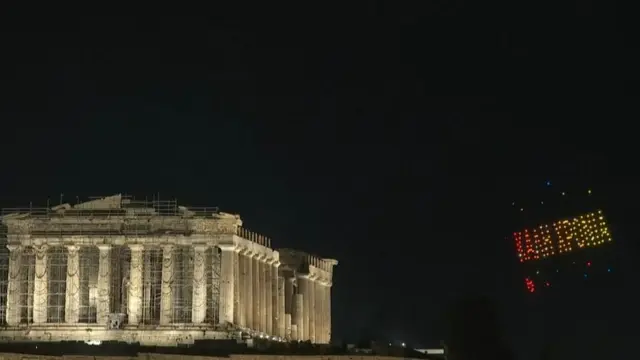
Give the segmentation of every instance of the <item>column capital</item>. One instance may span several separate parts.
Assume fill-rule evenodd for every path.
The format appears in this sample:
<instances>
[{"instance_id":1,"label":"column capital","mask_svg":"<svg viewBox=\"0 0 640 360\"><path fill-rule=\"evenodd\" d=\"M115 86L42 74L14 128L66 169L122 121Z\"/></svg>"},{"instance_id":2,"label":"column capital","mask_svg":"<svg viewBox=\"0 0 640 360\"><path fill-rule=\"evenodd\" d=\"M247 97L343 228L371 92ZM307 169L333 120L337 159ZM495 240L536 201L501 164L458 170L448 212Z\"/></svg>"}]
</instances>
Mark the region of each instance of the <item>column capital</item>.
<instances>
[{"instance_id":1,"label":"column capital","mask_svg":"<svg viewBox=\"0 0 640 360\"><path fill-rule=\"evenodd\" d=\"M277 261L274 258L270 257L265 257L265 260L263 261L269 265L271 265Z\"/></svg>"},{"instance_id":2,"label":"column capital","mask_svg":"<svg viewBox=\"0 0 640 360\"><path fill-rule=\"evenodd\" d=\"M110 251L112 249L112 245L108 244L99 244L95 246L100 250L100 252Z\"/></svg>"},{"instance_id":3,"label":"column capital","mask_svg":"<svg viewBox=\"0 0 640 360\"><path fill-rule=\"evenodd\" d=\"M276 260L276 262L275 260L272 264L272 266L278 268L281 264L281 262Z\"/></svg>"},{"instance_id":4,"label":"column capital","mask_svg":"<svg viewBox=\"0 0 640 360\"><path fill-rule=\"evenodd\" d=\"M235 251L236 247L236 245L234 244L218 244L220 245L216 245L223 251Z\"/></svg>"},{"instance_id":5,"label":"column capital","mask_svg":"<svg viewBox=\"0 0 640 360\"><path fill-rule=\"evenodd\" d=\"M23 250L23 246L22 245L10 244L6 245L6 246L10 253L11 252L17 251L21 251Z\"/></svg>"},{"instance_id":6,"label":"column capital","mask_svg":"<svg viewBox=\"0 0 640 360\"><path fill-rule=\"evenodd\" d=\"M262 261L267 257L262 253L257 252L253 254L253 257L258 260Z\"/></svg>"},{"instance_id":7,"label":"column capital","mask_svg":"<svg viewBox=\"0 0 640 360\"><path fill-rule=\"evenodd\" d=\"M129 247L131 251L142 251L144 248L145 247L141 244L128 244L128 248Z\"/></svg>"},{"instance_id":8,"label":"column capital","mask_svg":"<svg viewBox=\"0 0 640 360\"><path fill-rule=\"evenodd\" d=\"M39 246L34 246L34 249L36 253L36 256L40 256L46 254L46 253L48 250L49 246L47 244L43 244Z\"/></svg>"},{"instance_id":9,"label":"column capital","mask_svg":"<svg viewBox=\"0 0 640 360\"><path fill-rule=\"evenodd\" d=\"M244 256L252 257L253 253L248 247L242 247L241 250L241 254L246 255Z\"/></svg>"},{"instance_id":10,"label":"column capital","mask_svg":"<svg viewBox=\"0 0 640 360\"><path fill-rule=\"evenodd\" d=\"M193 246L194 250L201 251L205 251L207 250L209 246L205 244L194 244Z\"/></svg>"},{"instance_id":11,"label":"column capital","mask_svg":"<svg viewBox=\"0 0 640 360\"><path fill-rule=\"evenodd\" d=\"M80 246L73 244L68 244L70 245L65 245L65 246L70 254L72 253L76 253L80 250Z\"/></svg>"},{"instance_id":12,"label":"column capital","mask_svg":"<svg viewBox=\"0 0 640 360\"><path fill-rule=\"evenodd\" d=\"M164 251L169 251L173 250L176 246L173 244L165 244L161 246Z\"/></svg>"}]
</instances>

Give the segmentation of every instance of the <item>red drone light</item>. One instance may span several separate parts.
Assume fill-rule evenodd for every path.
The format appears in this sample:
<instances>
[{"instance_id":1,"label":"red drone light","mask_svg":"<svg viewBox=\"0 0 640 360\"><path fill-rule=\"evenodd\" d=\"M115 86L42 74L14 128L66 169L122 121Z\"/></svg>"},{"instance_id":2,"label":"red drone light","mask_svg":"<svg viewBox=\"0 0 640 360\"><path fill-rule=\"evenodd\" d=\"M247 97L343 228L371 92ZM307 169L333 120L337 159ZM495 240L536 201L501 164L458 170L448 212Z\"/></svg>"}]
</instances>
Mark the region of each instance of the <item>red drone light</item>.
<instances>
[{"instance_id":1,"label":"red drone light","mask_svg":"<svg viewBox=\"0 0 640 360\"><path fill-rule=\"evenodd\" d=\"M535 285L533 281L529 278L525 278L525 283L527 290L531 293L535 292Z\"/></svg>"}]
</instances>

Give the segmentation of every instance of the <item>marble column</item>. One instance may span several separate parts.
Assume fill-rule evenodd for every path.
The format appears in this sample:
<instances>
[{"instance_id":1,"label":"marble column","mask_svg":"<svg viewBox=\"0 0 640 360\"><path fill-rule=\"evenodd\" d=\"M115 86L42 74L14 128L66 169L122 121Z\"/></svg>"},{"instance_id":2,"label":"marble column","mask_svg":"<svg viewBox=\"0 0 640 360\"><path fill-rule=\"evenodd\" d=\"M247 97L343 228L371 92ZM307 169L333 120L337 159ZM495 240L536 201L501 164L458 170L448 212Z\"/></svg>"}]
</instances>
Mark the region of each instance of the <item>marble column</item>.
<instances>
[{"instance_id":1,"label":"marble column","mask_svg":"<svg viewBox=\"0 0 640 360\"><path fill-rule=\"evenodd\" d=\"M278 320L278 325L277 323L278 330L277 334L280 338L285 339L286 335L287 314L285 312L285 278L280 276L277 279L277 298ZM289 326L290 324L290 314L289 316ZM276 275L278 273L276 270Z\"/></svg>"},{"instance_id":2,"label":"marble column","mask_svg":"<svg viewBox=\"0 0 640 360\"><path fill-rule=\"evenodd\" d=\"M42 245L35 248L35 276L34 283L33 306L33 320L34 324L43 324L47 322L48 308L48 255L48 245Z\"/></svg>"},{"instance_id":3,"label":"marble column","mask_svg":"<svg viewBox=\"0 0 640 360\"><path fill-rule=\"evenodd\" d=\"M243 328L246 327L246 293L245 284L247 276L246 275L245 260L244 251L240 250L237 255L238 259L238 277L236 280L238 284L238 294L239 298L238 305L238 325Z\"/></svg>"},{"instance_id":4,"label":"marble column","mask_svg":"<svg viewBox=\"0 0 640 360\"><path fill-rule=\"evenodd\" d=\"M259 263L260 271L259 277L260 275L260 321L261 325L260 330L263 333L267 333L267 289L267 268L268 266L266 262L267 260L264 255Z\"/></svg>"},{"instance_id":5,"label":"marble column","mask_svg":"<svg viewBox=\"0 0 640 360\"><path fill-rule=\"evenodd\" d=\"M273 259L265 259L264 267L265 281L264 296L265 300L264 304L265 312L265 328L264 332L269 335L274 337L273 326L273 304L272 273L272 267Z\"/></svg>"},{"instance_id":6,"label":"marble column","mask_svg":"<svg viewBox=\"0 0 640 360\"><path fill-rule=\"evenodd\" d=\"M325 333L325 320L324 287L324 283L322 279L317 279L315 285L316 283L316 292L315 296L316 302L316 342L322 344L327 343Z\"/></svg>"},{"instance_id":7,"label":"marble column","mask_svg":"<svg viewBox=\"0 0 640 360\"><path fill-rule=\"evenodd\" d=\"M142 294L143 286L142 282L143 264L143 245L137 244L130 244L129 246L131 253L130 271L128 289L128 300L127 304L128 320L128 325L137 325L141 322L142 302Z\"/></svg>"},{"instance_id":8,"label":"marble column","mask_svg":"<svg viewBox=\"0 0 640 360\"><path fill-rule=\"evenodd\" d=\"M285 315L284 332L284 337L289 340L294 340L298 335L297 331L293 331L292 325L296 323L295 317L293 316L295 308L294 304L295 302L294 286L295 278L292 276L287 276L284 281L284 311Z\"/></svg>"},{"instance_id":9,"label":"marble column","mask_svg":"<svg viewBox=\"0 0 640 360\"><path fill-rule=\"evenodd\" d=\"M253 289L253 306L252 310L253 314L253 331L261 331L261 298L260 291L261 287L260 280L260 265L262 256L259 254L254 254L252 260L253 266L252 264L253 281L252 285Z\"/></svg>"},{"instance_id":10,"label":"marble column","mask_svg":"<svg viewBox=\"0 0 640 360\"><path fill-rule=\"evenodd\" d=\"M297 329L294 329L294 325L296 325L296 296L294 283L297 282L293 276L287 276L285 282L285 311L286 315L285 330L285 336L289 339L293 340L297 340Z\"/></svg>"},{"instance_id":11,"label":"marble column","mask_svg":"<svg viewBox=\"0 0 640 360\"><path fill-rule=\"evenodd\" d=\"M233 324L240 324L241 302L244 299L240 297L240 292L241 286L240 282L241 280L240 271L240 267L239 258L240 248L236 248L233 255L233 273L234 271L233 282L234 303L233 312Z\"/></svg>"},{"instance_id":12,"label":"marble column","mask_svg":"<svg viewBox=\"0 0 640 360\"><path fill-rule=\"evenodd\" d=\"M310 332L309 328L310 320L310 309L311 304L310 299L310 281L308 275L300 274L297 276L298 288L298 292L302 297L303 301L302 312L302 322L298 324L299 332L303 337L300 339L303 341L310 340ZM303 327L300 329L300 325Z\"/></svg>"},{"instance_id":13,"label":"marble column","mask_svg":"<svg viewBox=\"0 0 640 360\"><path fill-rule=\"evenodd\" d=\"M156 300L152 300L152 296L151 292L152 286L152 264L155 264L155 259L152 260L152 258L155 254L148 250L149 251L143 251L143 266L142 270L143 274L142 281L142 295L143 293L142 312L140 322L147 323L151 321L153 317L152 313Z\"/></svg>"},{"instance_id":14,"label":"marble column","mask_svg":"<svg viewBox=\"0 0 640 360\"><path fill-rule=\"evenodd\" d=\"M206 256L207 246L199 244L194 246L194 266L193 273L192 306L192 323L197 324L201 324L205 322L207 301L207 285L206 270L205 266L206 262Z\"/></svg>"},{"instance_id":15,"label":"marble column","mask_svg":"<svg viewBox=\"0 0 640 360\"><path fill-rule=\"evenodd\" d=\"M322 322L323 329L323 337L324 343L329 343L329 339L328 316L327 311L328 313L328 305L326 293L327 293L327 282L325 281L322 285L322 309L323 323Z\"/></svg>"},{"instance_id":16,"label":"marble column","mask_svg":"<svg viewBox=\"0 0 640 360\"><path fill-rule=\"evenodd\" d=\"M160 325L170 325L173 321L173 294L174 260L174 245L164 245L162 251L162 273L160 313Z\"/></svg>"},{"instance_id":17,"label":"marble column","mask_svg":"<svg viewBox=\"0 0 640 360\"><path fill-rule=\"evenodd\" d=\"M314 281L314 285L315 291L314 289L315 309L315 341L318 345L324 343L322 332L322 324L323 320L322 311L322 301L321 297L322 295L322 291L320 287L321 285L321 279L317 277Z\"/></svg>"},{"instance_id":18,"label":"marble column","mask_svg":"<svg viewBox=\"0 0 640 360\"><path fill-rule=\"evenodd\" d=\"M102 244L97 246L99 250L99 258L98 271L97 288L98 294L96 316L98 324L107 324L110 312L111 274L111 245Z\"/></svg>"},{"instance_id":19,"label":"marble column","mask_svg":"<svg viewBox=\"0 0 640 360\"><path fill-rule=\"evenodd\" d=\"M293 325L292 320L293 322L292 315L290 314L285 314L285 323L284 338L289 341L294 339L293 334L295 331L296 335L297 333L298 332L293 330Z\"/></svg>"},{"instance_id":20,"label":"marble column","mask_svg":"<svg viewBox=\"0 0 640 360\"><path fill-rule=\"evenodd\" d=\"M220 305L219 322L222 324L233 323L234 307L234 263L233 259L235 254L235 245L220 245L221 253L221 268L220 291Z\"/></svg>"},{"instance_id":21,"label":"marble column","mask_svg":"<svg viewBox=\"0 0 640 360\"><path fill-rule=\"evenodd\" d=\"M255 329L254 325L253 308L253 290L254 286L253 269L253 262L252 253L249 251L247 249L243 255L244 263L244 269L246 278L243 284L245 291L245 296L246 298L244 304L245 308L244 309L246 319L245 324L246 328Z\"/></svg>"},{"instance_id":22,"label":"marble column","mask_svg":"<svg viewBox=\"0 0 640 360\"><path fill-rule=\"evenodd\" d=\"M298 341L297 320L298 322L297 313L297 295L298 294L294 293L292 298L291 305L291 313L286 315L291 319L291 322L289 328L289 329L285 331L289 331L288 335L290 340Z\"/></svg>"},{"instance_id":23,"label":"marble column","mask_svg":"<svg viewBox=\"0 0 640 360\"><path fill-rule=\"evenodd\" d=\"M306 341L306 335L304 331L305 330L304 311L304 295L299 293L294 296L295 302L294 300L295 331L295 340L300 341ZM294 325L292 325L292 337L294 333Z\"/></svg>"},{"instance_id":24,"label":"marble column","mask_svg":"<svg viewBox=\"0 0 640 360\"><path fill-rule=\"evenodd\" d=\"M294 295L295 295L294 291L295 285L294 287L295 279L295 278L291 276L287 276L285 282L285 313L289 314L293 314L294 305L293 305L295 301Z\"/></svg>"},{"instance_id":25,"label":"marble column","mask_svg":"<svg viewBox=\"0 0 640 360\"><path fill-rule=\"evenodd\" d=\"M327 281L325 288L324 294L325 298L325 325L326 331L325 329L326 342L329 343L331 342L331 332L332 328L331 317L331 289L332 283Z\"/></svg>"},{"instance_id":26,"label":"marble column","mask_svg":"<svg viewBox=\"0 0 640 360\"><path fill-rule=\"evenodd\" d=\"M272 336L283 337L279 332L279 321L280 315L279 311L278 294L278 268L280 264L278 261L273 261L271 264L271 269L270 273L271 277L271 295L272 319L272 323L271 332Z\"/></svg>"},{"instance_id":27,"label":"marble column","mask_svg":"<svg viewBox=\"0 0 640 360\"><path fill-rule=\"evenodd\" d=\"M309 319L309 333L308 337L311 343L317 343L316 334L316 306L315 283L316 285L315 277L310 277L308 280L308 286L307 290L309 299L308 302L309 309L308 313Z\"/></svg>"},{"instance_id":28,"label":"marble column","mask_svg":"<svg viewBox=\"0 0 640 360\"><path fill-rule=\"evenodd\" d=\"M22 246L16 245L7 245L9 252L9 260L8 279L7 296L6 321L8 326L16 326L21 322L20 299L20 280L22 256L23 250Z\"/></svg>"},{"instance_id":29,"label":"marble column","mask_svg":"<svg viewBox=\"0 0 640 360\"><path fill-rule=\"evenodd\" d=\"M80 265L79 256L79 246L75 245L67 245L67 269L66 280L65 303L65 323L72 324L78 323L79 319L80 293L80 284L79 269Z\"/></svg>"}]
</instances>

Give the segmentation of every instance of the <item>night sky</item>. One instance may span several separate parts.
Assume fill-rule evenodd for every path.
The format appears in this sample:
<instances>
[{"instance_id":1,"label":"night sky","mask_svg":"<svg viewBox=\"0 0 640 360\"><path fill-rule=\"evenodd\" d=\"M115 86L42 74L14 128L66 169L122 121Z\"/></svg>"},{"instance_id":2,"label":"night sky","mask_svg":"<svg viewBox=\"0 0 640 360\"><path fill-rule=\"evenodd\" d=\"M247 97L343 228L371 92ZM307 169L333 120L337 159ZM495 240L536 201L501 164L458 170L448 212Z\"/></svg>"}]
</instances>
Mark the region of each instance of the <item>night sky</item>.
<instances>
[{"instance_id":1,"label":"night sky","mask_svg":"<svg viewBox=\"0 0 640 360\"><path fill-rule=\"evenodd\" d=\"M519 355L538 353L541 329L521 318L528 311L512 242L504 238L515 230L510 217L513 198L530 198L547 179L597 191L612 223L614 239L626 248L621 262L631 264L637 253L638 180L637 159L637 50L614 7L575 1L551 10L534 4L486 3L479 5L454 1L401 6L366 5L336 8L268 8L209 10L211 17L70 17L63 21L23 14L8 14L3 22L0 112L3 153L0 184L0 206L44 205L64 193L66 201L116 193L177 199L188 206L214 206L242 216L246 227L271 237L275 247L293 247L339 260L334 279L333 332L334 340L385 339L436 346L445 336L445 310L457 298L484 293L499 306L510 344ZM626 315L609 321L630 343L639 335L637 307L620 307ZM634 266L626 265L625 305L635 298Z\"/></svg>"}]
</instances>

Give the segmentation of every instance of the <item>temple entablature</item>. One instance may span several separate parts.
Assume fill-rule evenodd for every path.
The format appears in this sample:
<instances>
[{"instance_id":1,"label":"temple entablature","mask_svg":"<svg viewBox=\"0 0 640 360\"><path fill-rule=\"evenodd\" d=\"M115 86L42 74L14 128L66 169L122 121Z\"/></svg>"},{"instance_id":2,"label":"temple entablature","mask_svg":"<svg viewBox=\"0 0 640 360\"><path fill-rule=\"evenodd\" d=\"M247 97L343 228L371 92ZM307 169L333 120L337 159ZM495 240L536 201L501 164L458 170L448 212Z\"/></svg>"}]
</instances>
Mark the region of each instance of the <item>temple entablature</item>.
<instances>
[{"instance_id":1,"label":"temple entablature","mask_svg":"<svg viewBox=\"0 0 640 360\"><path fill-rule=\"evenodd\" d=\"M115 195L73 205L66 203L52 207L40 208L3 209L2 223L6 226L5 231L8 242L13 244L32 245L45 242L50 244L79 243L87 245L108 244L114 245L139 244L150 246L168 244L183 245L236 246L239 252L244 249L276 261L279 257L271 248L271 240L267 237L243 228L240 215L221 212L216 208L200 208L180 206L174 201L136 201L119 195Z\"/></svg>"},{"instance_id":2,"label":"temple entablature","mask_svg":"<svg viewBox=\"0 0 640 360\"><path fill-rule=\"evenodd\" d=\"M333 259L326 259L306 253L302 251L291 249L277 249L280 254L281 267L282 271L289 271L301 276L305 276L321 283L332 284L333 267L338 264L338 261Z\"/></svg>"},{"instance_id":3,"label":"temple entablature","mask_svg":"<svg viewBox=\"0 0 640 360\"><path fill-rule=\"evenodd\" d=\"M279 253L276 251L258 242L255 242L245 238L236 235L233 240L239 252L250 256L254 256L261 255L262 258L267 259L271 261L279 261Z\"/></svg>"}]
</instances>

